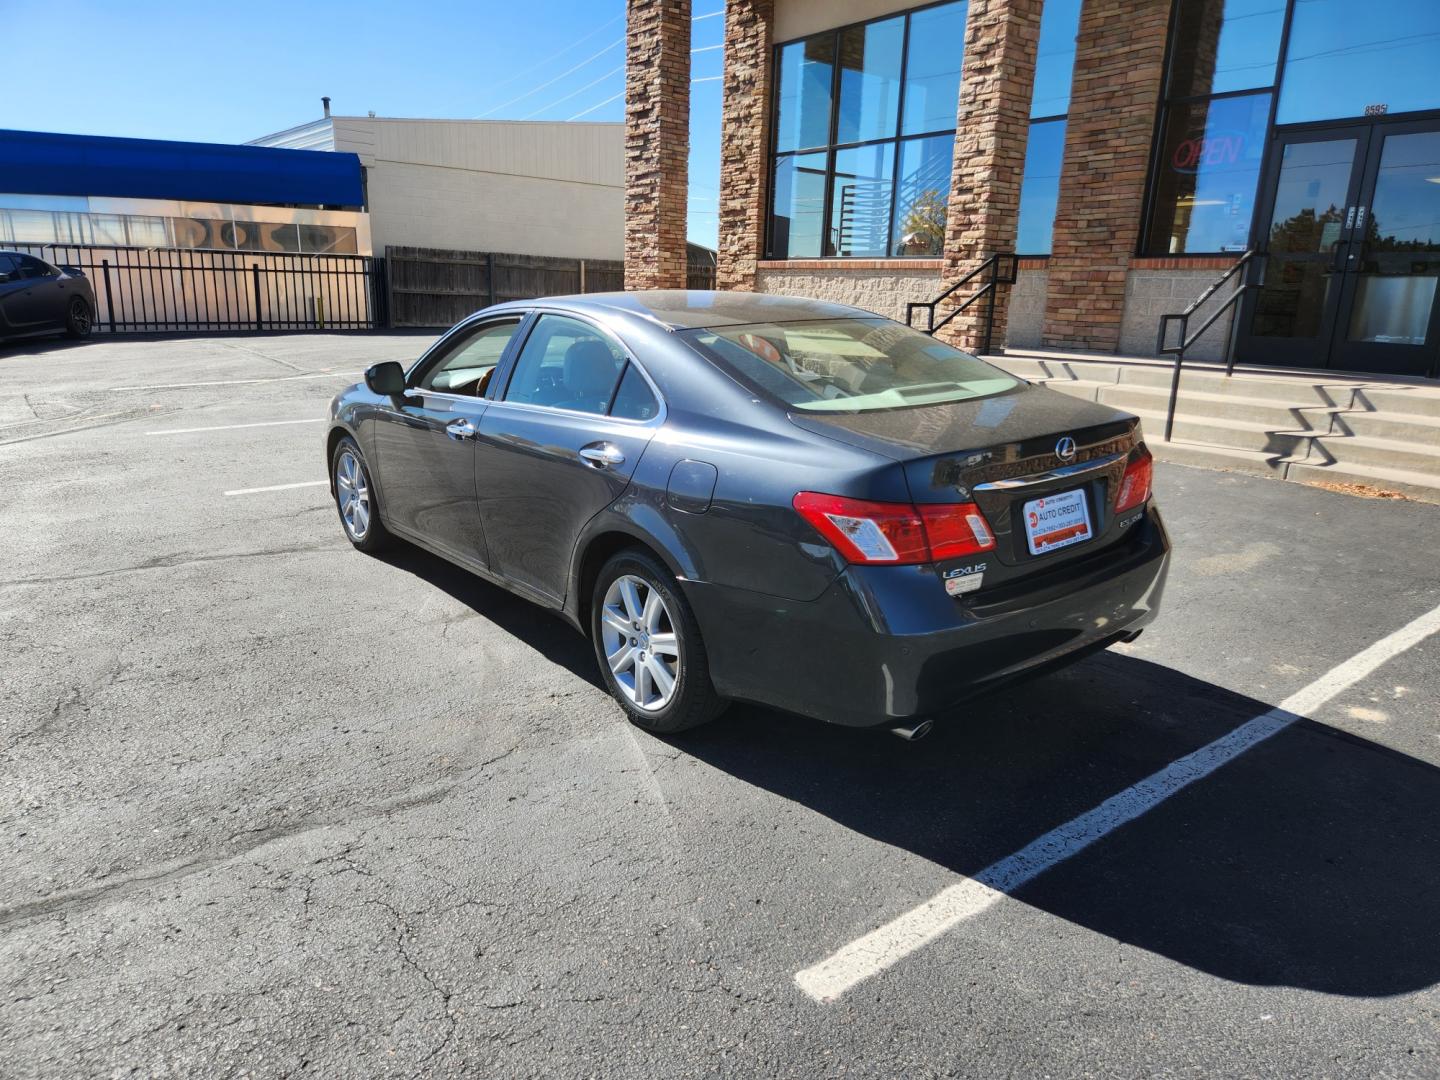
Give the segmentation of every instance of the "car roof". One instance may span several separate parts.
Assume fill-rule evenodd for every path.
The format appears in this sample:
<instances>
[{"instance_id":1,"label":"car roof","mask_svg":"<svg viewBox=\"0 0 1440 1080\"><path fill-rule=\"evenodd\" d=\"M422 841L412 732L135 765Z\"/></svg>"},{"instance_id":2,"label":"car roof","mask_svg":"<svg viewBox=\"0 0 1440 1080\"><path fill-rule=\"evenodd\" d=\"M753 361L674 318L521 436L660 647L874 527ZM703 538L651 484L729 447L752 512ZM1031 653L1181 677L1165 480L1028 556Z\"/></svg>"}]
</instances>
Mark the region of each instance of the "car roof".
<instances>
[{"instance_id":1,"label":"car roof","mask_svg":"<svg viewBox=\"0 0 1440 1080\"><path fill-rule=\"evenodd\" d=\"M648 290L644 291L597 293L541 298L504 305L517 308L552 305L596 313L623 313L657 322L673 330L824 319L876 318L875 313L851 306L815 300L760 293L689 290Z\"/></svg>"}]
</instances>

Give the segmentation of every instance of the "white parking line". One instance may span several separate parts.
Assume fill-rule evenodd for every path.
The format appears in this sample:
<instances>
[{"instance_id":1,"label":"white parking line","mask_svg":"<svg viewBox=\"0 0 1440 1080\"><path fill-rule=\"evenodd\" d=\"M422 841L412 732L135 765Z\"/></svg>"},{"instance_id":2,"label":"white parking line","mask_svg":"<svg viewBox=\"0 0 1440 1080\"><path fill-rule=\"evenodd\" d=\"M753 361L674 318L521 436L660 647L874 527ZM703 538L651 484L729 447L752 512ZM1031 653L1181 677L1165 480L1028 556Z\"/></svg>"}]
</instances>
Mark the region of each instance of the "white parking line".
<instances>
[{"instance_id":1,"label":"white parking line","mask_svg":"<svg viewBox=\"0 0 1440 1080\"><path fill-rule=\"evenodd\" d=\"M271 383L322 378L358 377L361 372L317 372L291 376L207 381L163 384L120 386L107 388L109 392L152 390Z\"/></svg>"},{"instance_id":2,"label":"white parking line","mask_svg":"<svg viewBox=\"0 0 1440 1080\"><path fill-rule=\"evenodd\" d=\"M292 425L299 424L319 423L324 421L325 417L316 417L296 420L261 422L175 429L148 431L146 435L151 436L172 435L205 432Z\"/></svg>"},{"instance_id":3,"label":"white parking line","mask_svg":"<svg viewBox=\"0 0 1440 1080\"><path fill-rule=\"evenodd\" d=\"M300 482L252 488L229 490L224 492L224 496L236 496L277 491L328 485L328 480L319 480L315 481Z\"/></svg>"},{"instance_id":4,"label":"white parking line","mask_svg":"<svg viewBox=\"0 0 1440 1080\"><path fill-rule=\"evenodd\" d=\"M985 868L974 877L947 888L928 901L845 946L831 956L795 974L798 987L816 1001L831 1002L862 981L882 971L1121 826L1136 819L1181 790L1330 701L1388 661L1440 630L1440 608L1435 608L1354 656L1285 700L1280 706L1252 719L1221 738L1181 758L1069 822L1053 829L1017 852Z\"/></svg>"}]
</instances>

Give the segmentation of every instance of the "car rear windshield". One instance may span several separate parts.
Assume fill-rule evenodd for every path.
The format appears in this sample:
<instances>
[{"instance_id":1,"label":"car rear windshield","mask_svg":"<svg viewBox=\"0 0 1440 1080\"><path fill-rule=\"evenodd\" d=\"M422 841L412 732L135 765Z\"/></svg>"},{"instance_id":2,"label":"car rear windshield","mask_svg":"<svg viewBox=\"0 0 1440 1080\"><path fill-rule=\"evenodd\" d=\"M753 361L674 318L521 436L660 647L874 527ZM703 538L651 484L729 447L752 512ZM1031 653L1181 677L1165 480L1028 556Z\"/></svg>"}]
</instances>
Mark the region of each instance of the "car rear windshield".
<instances>
[{"instance_id":1,"label":"car rear windshield","mask_svg":"<svg viewBox=\"0 0 1440 1080\"><path fill-rule=\"evenodd\" d=\"M720 365L794 409L821 412L861 412L975 399L1005 392L1019 385L1016 379L977 358L895 322L878 317L873 319L836 319L712 328L688 332L687 337Z\"/></svg>"}]
</instances>

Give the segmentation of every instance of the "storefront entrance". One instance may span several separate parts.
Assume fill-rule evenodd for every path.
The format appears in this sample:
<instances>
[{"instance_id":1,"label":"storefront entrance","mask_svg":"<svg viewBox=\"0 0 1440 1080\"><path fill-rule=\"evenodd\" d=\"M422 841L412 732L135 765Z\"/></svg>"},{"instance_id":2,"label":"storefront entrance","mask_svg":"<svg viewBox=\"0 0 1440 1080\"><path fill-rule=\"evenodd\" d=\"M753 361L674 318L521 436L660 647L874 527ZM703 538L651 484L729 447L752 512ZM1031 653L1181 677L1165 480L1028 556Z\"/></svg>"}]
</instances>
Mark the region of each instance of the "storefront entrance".
<instances>
[{"instance_id":1,"label":"storefront entrance","mask_svg":"<svg viewBox=\"0 0 1440 1080\"><path fill-rule=\"evenodd\" d=\"M1376 121L1276 132L1262 180L1256 246L1269 254L1263 265L1264 285L1251 293L1241 313L1236 345L1236 357L1249 363L1440 377L1440 166L1440 118L1421 121Z\"/></svg>"}]
</instances>

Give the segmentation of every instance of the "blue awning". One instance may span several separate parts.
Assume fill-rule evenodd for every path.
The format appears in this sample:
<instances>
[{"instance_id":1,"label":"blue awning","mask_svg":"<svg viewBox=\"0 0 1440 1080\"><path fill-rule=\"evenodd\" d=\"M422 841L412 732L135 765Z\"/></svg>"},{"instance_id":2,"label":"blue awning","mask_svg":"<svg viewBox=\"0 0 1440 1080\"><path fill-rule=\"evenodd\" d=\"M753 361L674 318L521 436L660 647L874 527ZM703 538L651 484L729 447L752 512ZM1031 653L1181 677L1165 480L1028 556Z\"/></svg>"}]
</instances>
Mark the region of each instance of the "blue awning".
<instances>
[{"instance_id":1,"label":"blue awning","mask_svg":"<svg viewBox=\"0 0 1440 1080\"><path fill-rule=\"evenodd\" d=\"M179 142L8 130L0 130L0 192L55 195L102 196L268 205L298 204L362 207L363 197L360 162L356 154L240 145Z\"/></svg>"}]
</instances>

